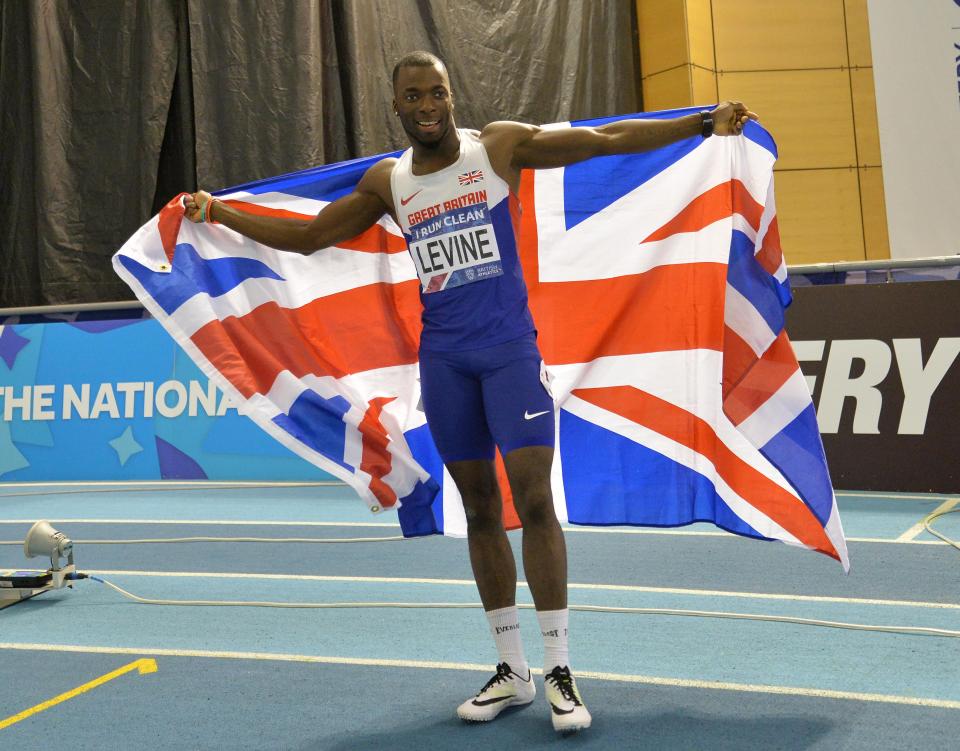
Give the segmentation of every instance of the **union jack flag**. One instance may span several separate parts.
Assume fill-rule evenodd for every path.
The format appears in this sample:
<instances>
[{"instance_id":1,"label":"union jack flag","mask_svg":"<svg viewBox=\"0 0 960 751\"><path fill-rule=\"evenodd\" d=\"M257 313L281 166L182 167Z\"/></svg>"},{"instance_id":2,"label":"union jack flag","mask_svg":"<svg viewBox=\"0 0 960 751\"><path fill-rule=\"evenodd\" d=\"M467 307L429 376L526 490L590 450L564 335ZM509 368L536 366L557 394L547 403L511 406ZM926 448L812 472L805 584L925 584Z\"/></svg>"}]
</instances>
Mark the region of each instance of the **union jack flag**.
<instances>
[{"instance_id":1,"label":"union jack flag","mask_svg":"<svg viewBox=\"0 0 960 751\"><path fill-rule=\"evenodd\" d=\"M520 252L542 354L552 374L557 410L557 449L553 472L554 503L560 520L577 524L675 526L706 520L737 534L820 550L848 565L846 546L810 396L784 330L784 310L791 298L778 235L772 177L777 148L767 131L749 122L742 138L692 138L646 154L601 157L563 168L523 173L521 183ZM374 510L395 507L405 535L466 532L460 498L431 441L419 400L417 350L420 328L418 282L399 229L387 216L358 237L307 256L270 250L221 226L185 223L179 196L133 236L113 258L117 272L192 358L263 429L301 456L349 483ZM308 219L354 184L381 155L245 185L222 193L221 199L251 213ZM505 484L505 525L520 525ZM662 119L697 111L690 109L633 116ZM620 117L555 126L597 126Z\"/></svg>"},{"instance_id":2,"label":"union jack flag","mask_svg":"<svg viewBox=\"0 0 960 751\"><path fill-rule=\"evenodd\" d=\"M458 175L459 185L463 186L475 183L481 181L483 178L483 174L482 170L474 170L463 174Z\"/></svg>"}]
</instances>

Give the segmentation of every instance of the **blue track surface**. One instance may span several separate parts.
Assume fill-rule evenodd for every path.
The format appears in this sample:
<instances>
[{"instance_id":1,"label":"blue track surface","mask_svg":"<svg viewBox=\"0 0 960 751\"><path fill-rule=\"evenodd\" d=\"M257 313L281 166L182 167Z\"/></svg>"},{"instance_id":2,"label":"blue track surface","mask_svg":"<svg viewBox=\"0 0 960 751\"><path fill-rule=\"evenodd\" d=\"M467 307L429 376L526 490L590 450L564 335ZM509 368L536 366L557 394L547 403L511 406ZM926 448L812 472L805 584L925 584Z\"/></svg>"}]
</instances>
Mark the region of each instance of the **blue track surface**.
<instances>
[{"instance_id":1,"label":"blue track surface","mask_svg":"<svg viewBox=\"0 0 960 751\"><path fill-rule=\"evenodd\" d=\"M72 748L486 748L495 743L539 746L556 743L542 701L486 727L464 727L452 715L456 704L479 687L496 658L480 609L342 609L324 610L153 606L137 604L94 581L81 581L74 590L58 590L0 611L0 721L142 657L155 657L159 672L142 676L132 672L0 731L0 748L47 748L40 738L68 737ZM635 747L640 736L650 748L910 748L939 745L960 732L960 659L954 638L877 633L745 620L574 611L571 615L571 658L596 726L565 743L592 748ZM361 537L397 535L394 517L371 515L342 488L264 488L78 493L1 497L40 490L0 488L0 540L21 540L34 519L47 518L76 542L77 565L146 598L171 599L478 603L463 541L439 538L350 544L225 543L106 546L81 540L196 536ZM959 629L958 552L923 533L904 543L892 543L947 498L865 497L840 498L853 569L849 577L829 558L783 546L718 535L703 525L669 534L568 530L572 605L678 609L792 616L873 624ZM523 610L522 621L529 659L535 667L542 658L533 611ZM44 566L24 560L19 546L0 546L0 569ZM937 528L960 538L960 513L938 519ZM285 524L155 523L159 521L278 522ZM522 587L519 602L531 602Z\"/></svg>"}]
</instances>

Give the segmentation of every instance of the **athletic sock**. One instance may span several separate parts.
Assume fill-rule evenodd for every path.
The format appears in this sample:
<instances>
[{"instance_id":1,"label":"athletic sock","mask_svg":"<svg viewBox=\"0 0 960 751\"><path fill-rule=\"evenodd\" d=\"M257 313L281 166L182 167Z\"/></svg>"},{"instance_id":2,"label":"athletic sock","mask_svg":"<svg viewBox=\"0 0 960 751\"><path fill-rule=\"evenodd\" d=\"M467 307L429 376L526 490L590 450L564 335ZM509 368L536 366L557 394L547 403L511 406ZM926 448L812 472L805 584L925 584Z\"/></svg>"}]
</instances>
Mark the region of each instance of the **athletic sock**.
<instances>
[{"instance_id":1,"label":"athletic sock","mask_svg":"<svg viewBox=\"0 0 960 751\"><path fill-rule=\"evenodd\" d=\"M515 605L508 607L486 612L490 627L501 662L507 663L514 672L522 678L528 667L524 654L521 638L518 611Z\"/></svg>"},{"instance_id":2,"label":"athletic sock","mask_svg":"<svg viewBox=\"0 0 960 751\"><path fill-rule=\"evenodd\" d=\"M569 667L568 632L568 609L548 611L536 611L544 643L544 675L548 674L556 667Z\"/></svg>"}]
</instances>

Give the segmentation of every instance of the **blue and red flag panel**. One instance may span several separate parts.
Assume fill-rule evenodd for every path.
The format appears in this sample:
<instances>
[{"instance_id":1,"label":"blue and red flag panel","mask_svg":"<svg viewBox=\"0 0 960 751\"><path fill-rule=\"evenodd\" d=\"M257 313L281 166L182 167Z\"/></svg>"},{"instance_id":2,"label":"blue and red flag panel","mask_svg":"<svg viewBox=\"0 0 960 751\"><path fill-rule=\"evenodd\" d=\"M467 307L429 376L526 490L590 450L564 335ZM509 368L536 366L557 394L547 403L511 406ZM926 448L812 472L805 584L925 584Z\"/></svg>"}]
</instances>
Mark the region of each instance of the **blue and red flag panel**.
<instances>
[{"instance_id":1,"label":"blue and red flag panel","mask_svg":"<svg viewBox=\"0 0 960 751\"><path fill-rule=\"evenodd\" d=\"M557 406L557 455L553 470L554 499L560 520L576 524L674 526L705 520L737 534L807 547L848 563L845 541L807 386L784 330L784 311L791 297L778 233L773 188L774 141L757 123L748 123L742 138L692 138L648 153L596 158L564 168L524 172L521 183L520 244L530 301ZM397 508L404 535L466 533L460 498L433 445L420 404L417 356L420 327L419 283L400 230L388 217L350 241L305 256L268 249L222 226L185 223L179 196L134 235L114 257L114 266L138 297L209 377L244 406L241 410L282 444L351 485L374 510ZM311 218L326 204L349 191L381 155L265 180L226 191L219 197L240 209L262 215ZM520 525L504 482L506 525ZM595 126L621 117L562 124L554 127ZM660 119L696 111L692 109L634 116ZM467 185L480 176L460 175Z\"/></svg>"}]
</instances>

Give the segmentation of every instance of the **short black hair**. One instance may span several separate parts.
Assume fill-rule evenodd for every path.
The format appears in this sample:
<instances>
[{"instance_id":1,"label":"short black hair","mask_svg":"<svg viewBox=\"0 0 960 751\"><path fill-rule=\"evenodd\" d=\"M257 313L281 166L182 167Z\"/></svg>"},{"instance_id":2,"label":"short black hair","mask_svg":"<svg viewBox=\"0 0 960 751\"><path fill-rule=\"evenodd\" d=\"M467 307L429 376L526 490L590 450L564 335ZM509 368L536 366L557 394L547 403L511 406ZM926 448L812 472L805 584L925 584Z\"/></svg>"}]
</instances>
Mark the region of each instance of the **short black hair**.
<instances>
[{"instance_id":1,"label":"short black hair","mask_svg":"<svg viewBox=\"0 0 960 751\"><path fill-rule=\"evenodd\" d=\"M446 67L442 60L432 53L422 50L418 50L409 53L402 57L393 68L392 79L393 84L395 87L400 69L404 67L431 67L438 64L446 73Z\"/></svg>"}]
</instances>

